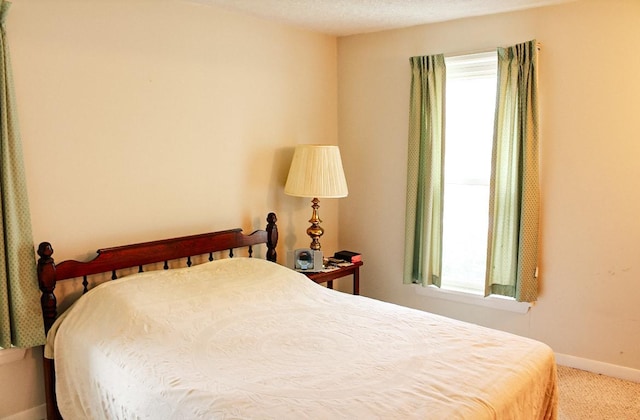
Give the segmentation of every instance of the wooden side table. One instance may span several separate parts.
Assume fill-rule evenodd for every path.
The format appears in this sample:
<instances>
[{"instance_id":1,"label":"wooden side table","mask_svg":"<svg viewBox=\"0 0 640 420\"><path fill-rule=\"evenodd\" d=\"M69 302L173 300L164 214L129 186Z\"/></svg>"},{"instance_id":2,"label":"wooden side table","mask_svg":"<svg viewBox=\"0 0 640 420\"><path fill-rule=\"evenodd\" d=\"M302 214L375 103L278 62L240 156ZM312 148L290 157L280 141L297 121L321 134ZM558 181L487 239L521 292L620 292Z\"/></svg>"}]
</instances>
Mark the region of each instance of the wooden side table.
<instances>
[{"instance_id":1,"label":"wooden side table","mask_svg":"<svg viewBox=\"0 0 640 420\"><path fill-rule=\"evenodd\" d=\"M333 290L333 280L351 275L353 276L353 295L359 295L359 269L363 264L363 262L359 261L346 266L324 270L320 272L311 272L307 273L303 272L308 278L318 283L322 283L327 282L327 287Z\"/></svg>"}]
</instances>

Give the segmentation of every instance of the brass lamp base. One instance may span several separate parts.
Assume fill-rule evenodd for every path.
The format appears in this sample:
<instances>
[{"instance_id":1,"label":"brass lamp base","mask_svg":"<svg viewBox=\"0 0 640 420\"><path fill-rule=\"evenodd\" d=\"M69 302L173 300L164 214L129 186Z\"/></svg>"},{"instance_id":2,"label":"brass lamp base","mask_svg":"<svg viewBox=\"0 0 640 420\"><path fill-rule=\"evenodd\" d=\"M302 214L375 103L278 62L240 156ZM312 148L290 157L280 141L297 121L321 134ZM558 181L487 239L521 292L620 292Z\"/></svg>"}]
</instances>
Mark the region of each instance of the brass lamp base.
<instances>
[{"instance_id":1,"label":"brass lamp base","mask_svg":"<svg viewBox=\"0 0 640 420\"><path fill-rule=\"evenodd\" d=\"M320 225L321 221L318 216L319 201L318 198L313 198L312 202L312 206L313 210L311 219L308 221L312 224L305 232L310 236L311 240L310 248L313 250L321 250L321 245L319 239L324 234L324 229Z\"/></svg>"}]
</instances>

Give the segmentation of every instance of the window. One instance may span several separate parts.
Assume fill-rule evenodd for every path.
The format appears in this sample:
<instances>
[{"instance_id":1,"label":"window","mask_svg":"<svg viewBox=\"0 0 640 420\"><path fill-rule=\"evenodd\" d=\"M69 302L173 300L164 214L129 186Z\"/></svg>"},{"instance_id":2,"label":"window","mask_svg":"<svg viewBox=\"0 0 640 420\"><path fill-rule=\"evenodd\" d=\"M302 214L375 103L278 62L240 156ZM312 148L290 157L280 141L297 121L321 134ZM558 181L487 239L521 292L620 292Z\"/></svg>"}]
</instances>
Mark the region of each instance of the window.
<instances>
[{"instance_id":1,"label":"window","mask_svg":"<svg viewBox=\"0 0 640 420\"><path fill-rule=\"evenodd\" d=\"M442 288L484 295L487 248L491 165L497 79L497 53L491 52L446 58L446 93L444 167L444 206L443 215Z\"/></svg>"},{"instance_id":2,"label":"window","mask_svg":"<svg viewBox=\"0 0 640 420\"><path fill-rule=\"evenodd\" d=\"M405 251L403 283L447 288L447 294L457 293L455 288L476 293L486 290L485 294L509 297L519 302L535 302L538 294L537 260L539 223L538 102L537 84L538 50L536 40L498 49L495 54L477 54L446 60L443 54L410 57L411 83L409 114L406 211L405 218ZM446 252L447 267L443 269L443 256ZM485 198L490 175L489 198Z\"/></svg>"}]
</instances>

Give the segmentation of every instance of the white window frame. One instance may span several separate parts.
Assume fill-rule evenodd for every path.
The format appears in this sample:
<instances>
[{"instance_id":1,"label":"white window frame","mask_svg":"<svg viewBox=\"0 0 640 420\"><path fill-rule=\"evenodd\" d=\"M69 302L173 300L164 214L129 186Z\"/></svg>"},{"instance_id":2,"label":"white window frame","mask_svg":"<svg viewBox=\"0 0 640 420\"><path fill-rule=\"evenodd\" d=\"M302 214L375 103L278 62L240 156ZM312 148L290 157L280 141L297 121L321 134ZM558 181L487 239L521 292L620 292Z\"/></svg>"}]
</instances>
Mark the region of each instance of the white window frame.
<instances>
[{"instance_id":1,"label":"white window frame","mask_svg":"<svg viewBox=\"0 0 640 420\"><path fill-rule=\"evenodd\" d=\"M497 53L493 51L445 58L446 68L446 116L444 148L445 152L444 175L445 182L444 199L443 252L441 288L476 294L484 292L484 285L489 206L489 190L493 126L497 80ZM458 198L470 203L472 199L479 208L465 206L461 207ZM474 89L479 89L484 92L479 96Z\"/></svg>"}]
</instances>

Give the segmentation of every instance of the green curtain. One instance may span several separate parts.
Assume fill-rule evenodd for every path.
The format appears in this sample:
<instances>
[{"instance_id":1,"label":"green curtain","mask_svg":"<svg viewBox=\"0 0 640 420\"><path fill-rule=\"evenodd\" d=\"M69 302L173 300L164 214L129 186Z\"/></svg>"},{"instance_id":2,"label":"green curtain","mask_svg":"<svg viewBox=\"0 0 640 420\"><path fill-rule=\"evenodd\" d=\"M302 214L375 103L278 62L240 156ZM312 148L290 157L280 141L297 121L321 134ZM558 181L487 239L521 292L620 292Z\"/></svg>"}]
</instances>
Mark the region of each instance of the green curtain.
<instances>
[{"instance_id":1,"label":"green curtain","mask_svg":"<svg viewBox=\"0 0 640 420\"><path fill-rule=\"evenodd\" d=\"M513 297L518 301L531 302L537 299L537 270L539 201L538 126L537 69L538 53L537 44L534 40L506 48L498 48L498 88L496 110L490 194L490 212L487 267L486 294L496 294Z\"/></svg>"},{"instance_id":2,"label":"green curtain","mask_svg":"<svg viewBox=\"0 0 640 420\"><path fill-rule=\"evenodd\" d=\"M444 55L410 57L412 76L411 86L408 152L407 194L406 203L404 283L433 284L440 287L442 256L443 179L444 149L443 137L444 131L444 93L446 76Z\"/></svg>"},{"instance_id":3,"label":"green curtain","mask_svg":"<svg viewBox=\"0 0 640 420\"><path fill-rule=\"evenodd\" d=\"M21 145L17 119L10 62L5 30L5 21L10 3L0 0L0 47L1 51L0 82L0 220L3 235L0 239L0 347L31 347L44 344L44 331L42 314L39 301L40 297L35 264L35 258Z\"/></svg>"}]
</instances>

